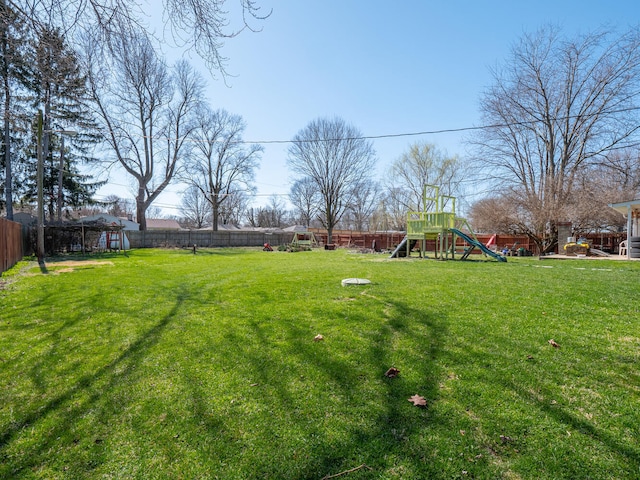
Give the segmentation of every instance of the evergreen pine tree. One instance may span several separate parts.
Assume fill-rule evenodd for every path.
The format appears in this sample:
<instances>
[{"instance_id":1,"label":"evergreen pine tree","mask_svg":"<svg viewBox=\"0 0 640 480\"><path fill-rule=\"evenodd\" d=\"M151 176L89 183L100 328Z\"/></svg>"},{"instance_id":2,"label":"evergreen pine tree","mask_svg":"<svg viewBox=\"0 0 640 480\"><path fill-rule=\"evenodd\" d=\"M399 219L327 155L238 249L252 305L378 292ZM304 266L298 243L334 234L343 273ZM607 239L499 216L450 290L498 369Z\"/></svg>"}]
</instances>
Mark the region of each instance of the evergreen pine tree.
<instances>
[{"instance_id":1,"label":"evergreen pine tree","mask_svg":"<svg viewBox=\"0 0 640 480\"><path fill-rule=\"evenodd\" d=\"M62 221L62 211L65 206L77 208L84 204L91 204L96 190L106 182L93 182L93 175L80 175L78 167L79 163L93 163L97 160L89 155L90 146L100 141L95 133L96 125L87 103L86 77L81 70L77 55L66 43L65 39L58 29L44 29L39 33L36 48L36 64L34 89L36 93L36 102L44 108L44 133L42 141L44 164L44 177L43 181L46 209L50 221L55 220ZM61 137L69 130L75 131L78 135Z\"/></svg>"},{"instance_id":2,"label":"evergreen pine tree","mask_svg":"<svg viewBox=\"0 0 640 480\"><path fill-rule=\"evenodd\" d=\"M3 195L0 199L0 208L5 207L7 219L13 219L13 206L16 190L16 181L15 170L19 160L19 155L26 125L24 103L20 101L24 95L24 90L28 82L29 70L27 66L30 62L30 51L28 47L29 33L23 18L7 4L6 0L0 0L0 80L2 84L2 110L3 128L0 143L0 162L4 176L4 180L0 185L0 191Z\"/></svg>"}]
</instances>

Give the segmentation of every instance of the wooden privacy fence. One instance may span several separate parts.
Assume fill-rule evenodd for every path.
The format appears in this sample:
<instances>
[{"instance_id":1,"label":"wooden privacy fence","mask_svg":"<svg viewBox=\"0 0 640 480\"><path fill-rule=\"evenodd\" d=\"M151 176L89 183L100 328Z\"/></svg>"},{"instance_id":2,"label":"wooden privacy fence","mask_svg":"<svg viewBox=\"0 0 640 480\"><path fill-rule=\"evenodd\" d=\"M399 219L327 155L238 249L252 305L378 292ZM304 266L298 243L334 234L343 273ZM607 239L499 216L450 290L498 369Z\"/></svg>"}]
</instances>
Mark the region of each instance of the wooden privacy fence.
<instances>
[{"instance_id":1,"label":"wooden privacy fence","mask_svg":"<svg viewBox=\"0 0 640 480\"><path fill-rule=\"evenodd\" d=\"M405 232L378 232L374 233L334 230L332 237L333 243L341 247L372 248L374 239L376 250L387 250L395 248L402 240L406 234ZM535 248L525 235L505 235L496 235L496 244L499 251L506 246L511 247L516 246L516 248L523 247L528 250L532 250ZM314 233L317 240L322 244L327 243L327 231L320 229L314 228L309 230ZM491 234L476 234L477 239L482 243L486 244L492 236ZM436 247L436 240L426 240L426 251L434 251ZM463 239L457 238L456 241L457 247L461 248L465 245ZM419 242L415 248L420 248Z\"/></svg>"},{"instance_id":2,"label":"wooden privacy fence","mask_svg":"<svg viewBox=\"0 0 640 480\"><path fill-rule=\"evenodd\" d=\"M386 250L394 248L401 242L405 235L405 232L375 232L377 233L334 230L332 237L332 243L341 247L347 247L367 249ZM318 242L322 245L327 243L328 235L326 230L318 229L310 229L314 234Z\"/></svg>"},{"instance_id":3,"label":"wooden privacy fence","mask_svg":"<svg viewBox=\"0 0 640 480\"><path fill-rule=\"evenodd\" d=\"M8 220L4 218L0 218L0 273L6 271L23 258L23 247L22 228L21 224Z\"/></svg>"},{"instance_id":4,"label":"wooden privacy fence","mask_svg":"<svg viewBox=\"0 0 640 480\"><path fill-rule=\"evenodd\" d=\"M271 234L263 232L247 231L204 231L200 230L192 231L150 230L144 231L125 231L130 243L131 248L158 248L181 247L191 247L195 244L199 247L229 247L262 246L266 243L276 246L292 242L293 233L275 233Z\"/></svg>"}]
</instances>

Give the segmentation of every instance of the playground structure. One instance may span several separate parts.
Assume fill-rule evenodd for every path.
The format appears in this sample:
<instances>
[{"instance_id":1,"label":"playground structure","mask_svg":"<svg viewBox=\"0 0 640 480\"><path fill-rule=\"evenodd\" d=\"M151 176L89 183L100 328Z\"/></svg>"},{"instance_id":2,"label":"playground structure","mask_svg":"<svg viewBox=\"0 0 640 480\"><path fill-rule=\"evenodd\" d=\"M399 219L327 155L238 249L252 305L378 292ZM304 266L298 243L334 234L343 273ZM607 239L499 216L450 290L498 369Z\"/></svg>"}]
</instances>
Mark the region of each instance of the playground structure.
<instances>
[{"instance_id":1,"label":"playground structure","mask_svg":"<svg viewBox=\"0 0 640 480\"><path fill-rule=\"evenodd\" d=\"M421 251L425 251L426 240L435 240L436 247L435 258L442 260L455 259L456 249L456 237L463 239L467 244L461 256L460 260L466 260L475 248L480 249L485 256L489 256L501 262L507 262L506 258L477 240L466 219L455 216L455 197L444 195L440 195L438 186L432 185L425 185L423 193L423 212L407 212L407 234L393 252L390 258L399 257L401 251L406 248L406 256L410 256L410 251L418 241L422 242ZM470 233L463 233L463 227Z\"/></svg>"},{"instance_id":2,"label":"playground structure","mask_svg":"<svg viewBox=\"0 0 640 480\"><path fill-rule=\"evenodd\" d=\"M309 247L307 248L320 247L313 233L314 232L295 232L291 242L291 246L302 247Z\"/></svg>"}]
</instances>

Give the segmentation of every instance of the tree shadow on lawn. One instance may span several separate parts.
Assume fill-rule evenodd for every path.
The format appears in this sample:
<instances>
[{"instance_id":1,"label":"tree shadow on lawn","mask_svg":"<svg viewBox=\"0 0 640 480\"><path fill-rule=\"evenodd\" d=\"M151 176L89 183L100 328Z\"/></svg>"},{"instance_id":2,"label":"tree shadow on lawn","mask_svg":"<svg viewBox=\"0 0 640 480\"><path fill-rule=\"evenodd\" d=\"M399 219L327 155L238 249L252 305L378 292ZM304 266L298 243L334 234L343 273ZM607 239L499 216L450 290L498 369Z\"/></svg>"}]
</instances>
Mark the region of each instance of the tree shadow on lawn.
<instances>
[{"instance_id":1,"label":"tree shadow on lawn","mask_svg":"<svg viewBox=\"0 0 640 480\"><path fill-rule=\"evenodd\" d=\"M629 473L637 474L640 464L640 450L622 442L620 438L615 436L606 429L598 426L593 422L578 416L568 406L571 402L563 399L564 393L558 390L558 385L550 378L543 376L537 383L536 387L537 393L535 394L524 385L503 377L498 378L503 387L514 392L526 403L540 410L542 414L554 419L558 424L562 424L565 429L571 429L600 444L617 456L624 458L622 463L626 465ZM571 475L579 473L586 466L577 462L573 467L570 462L565 462L564 468L572 470ZM617 416L621 414L612 410L609 414ZM582 460L588 465L592 459L587 458ZM628 423L637 425L636 420L630 419ZM551 438L548 443L553 443L556 439Z\"/></svg>"},{"instance_id":2,"label":"tree shadow on lawn","mask_svg":"<svg viewBox=\"0 0 640 480\"><path fill-rule=\"evenodd\" d=\"M110 408L107 404L114 399L108 399L117 385L121 389L123 382L134 373L148 350L157 344L168 325L174 321L189 296L189 291L181 287L175 294L175 302L171 310L109 362L100 367L94 372L85 374L76 379L66 390L42 404L34 404L7 426L0 434L0 473L13 476L55 461L50 452L70 445L60 445L63 441L76 444L81 441L94 443L90 461L86 470L98 467L100 463L102 438L88 439L72 439L75 423L81 418L91 412ZM9 455L8 450L14 442L24 435L33 435L28 431L46 428L46 433L36 440L27 442L18 455L14 452ZM96 429L109 430L109 425L97 425ZM113 414L109 414L99 421L109 422ZM38 427L46 423L47 427ZM35 378L36 384L40 382Z\"/></svg>"},{"instance_id":3,"label":"tree shadow on lawn","mask_svg":"<svg viewBox=\"0 0 640 480\"><path fill-rule=\"evenodd\" d=\"M433 427L435 421L441 429L448 420L432 412L432 405L438 400L439 384L443 375L437 360L447 334L447 316L442 313L415 309L397 300L387 300L374 298L372 310L383 310L382 318L372 320L350 312L348 321L357 332L353 348L335 335L328 335L323 342L314 342L311 327L304 322L278 320L284 331L275 332L268 319L249 321L253 342L239 354L249 362L247 374L255 376L261 384L252 401L262 403L264 408L284 413L288 418L274 418L271 428L272 439L262 439L263 444L271 442L274 455L266 458L252 457L252 478L318 478L350 469L364 463L376 470L375 476L397 464L408 472L432 472L435 478L442 473L441 466L429 465L422 448L410 445L410 439ZM408 400L414 393L425 397L430 405L425 409L415 407ZM247 339L236 333L228 333L228 340L240 346ZM396 379L383 376L391 365L400 368L400 374ZM367 469L350 474L350 478L371 478ZM305 394L322 397L306 401ZM295 442L297 435L304 441ZM324 406L328 406L327 411L319 410Z\"/></svg>"},{"instance_id":4,"label":"tree shadow on lawn","mask_svg":"<svg viewBox=\"0 0 640 480\"><path fill-rule=\"evenodd\" d=\"M535 474L529 470L536 467L541 477L552 475L558 478L582 478L586 473L598 478L606 471L615 477L619 473L609 469L608 461L615 467L624 466L626 475L635 475L640 465L640 451L603 427L576 413L582 403L571 398L571 377L577 358L579 363L586 363L586 359L597 355L594 349L581 350L565 341L560 351L542 341L541 345L531 343L535 336L519 335L506 331L501 335L496 330L491 338L461 339L459 347L454 353L456 364L473 366L474 371L467 372L463 395L480 397L482 401L474 402L480 411L471 412L477 419L477 430L484 429L478 440L483 443L493 460L499 460L501 456L526 457L520 467L513 462L503 464L514 474L513 469L524 468L518 473L525 476ZM624 389L624 379L615 373L609 386ZM613 416L628 415L634 404L629 400L626 412L610 412ZM610 455L594 454L598 450L611 452L619 460L612 460ZM610 403L595 391L598 401ZM589 447L576 447L575 442L586 443ZM631 425L638 424L630 417L626 424ZM501 433L507 440L498 440ZM599 388L606 388L601 380ZM569 359L560 358L565 353ZM566 390L564 382L570 382ZM585 438L577 440L580 434Z\"/></svg>"},{"instance_id":5,"label":"tree shadow on lawn","mask_svg":"<svg viewBox=\"0 0 640 480\"><path fill-rule=\"evenodd\" d=\"M196 254L193 253L193 247L183 247L178 251L182 254L187 254L192 256L196 258L199 256L227 256L225 257L239 256L247 253L243 247L196 247Z\"/></svg>"},{"instance_id":6,"label":"tree shadow on lawn","mask_svg":"<svg viewBox=\"0 0 640 480\"><path fill-rule=\"evenodd\" d=\"M11 308L7 307L9 314L5 319L12 318L0 324L0 334L9 345L20 345L21 353L10 358L2 358L1 370L19 369L21 364L35 360L35 364L30 364L31 379L37 387L43 385L38 378L47 374L46 370L42 368L49 361L49 357L59 351L63 352L70 346L62 340L69 337L69 332L89 316L86 312L100 310L95 306L101 304L104 299L103 293L98 291L91 294L85 292L81 295L69 296L65 301L66 310L56 316L52 306L57 305L57 301L50 301L51 292L47 290L41 290L32 299L21 308L15 307ZM32 351L38 351L37 358L26 355ZM52 329L51 323L60 324ZM70 315L69 311L74 311L76 315ZM39 392L44 394L44 389L40 388ZM27 342L24 337L29 337Z\"/></svg>"}]
</instances>

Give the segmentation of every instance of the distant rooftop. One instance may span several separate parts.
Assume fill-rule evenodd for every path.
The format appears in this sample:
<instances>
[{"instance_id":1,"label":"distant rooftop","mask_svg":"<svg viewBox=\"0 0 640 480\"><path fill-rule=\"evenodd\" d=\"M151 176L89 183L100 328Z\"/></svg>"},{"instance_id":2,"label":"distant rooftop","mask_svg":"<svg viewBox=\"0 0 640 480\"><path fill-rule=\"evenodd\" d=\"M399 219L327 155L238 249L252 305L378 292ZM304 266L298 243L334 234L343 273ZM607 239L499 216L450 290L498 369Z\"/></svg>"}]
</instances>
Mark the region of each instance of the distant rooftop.
<instances>
[{"instance_id":1,"label":"distant rooftop","mask_svg":"<svg viewBox=\"0 0 640 480\"><path fill-rule=\"evenodd\" d=\"M146 219L146 226L148 230L156 229L157 230L180 230L182 229L176 220L172 219Z\"/></svg>"}]
</instances>

